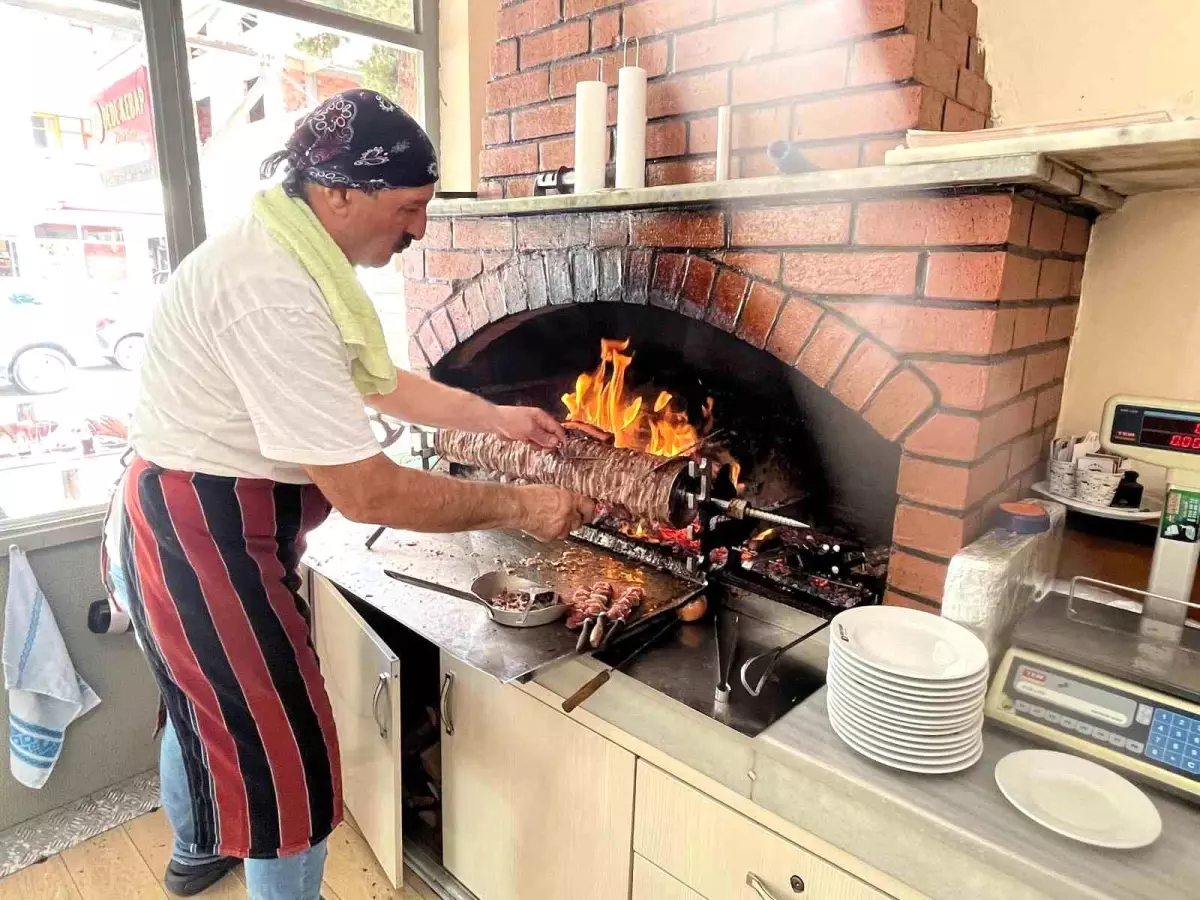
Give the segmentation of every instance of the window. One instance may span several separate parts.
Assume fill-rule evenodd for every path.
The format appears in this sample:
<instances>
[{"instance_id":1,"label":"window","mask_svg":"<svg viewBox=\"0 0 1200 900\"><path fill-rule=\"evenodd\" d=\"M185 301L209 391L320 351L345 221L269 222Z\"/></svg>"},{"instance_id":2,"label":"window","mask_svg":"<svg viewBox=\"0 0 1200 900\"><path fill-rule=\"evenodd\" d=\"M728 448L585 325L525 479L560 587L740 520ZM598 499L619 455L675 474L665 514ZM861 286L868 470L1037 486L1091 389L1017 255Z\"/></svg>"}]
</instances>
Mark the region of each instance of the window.
<instances>
[{"instance_id":1,"label":"window","mask_svg":"<svg viewBox=\"0 0 1200 900\"><path fill-rule=\"evenodd\" d=\"M210 232L244 212L254 192L262 187L258 173L260 162L282 146L299 116L338 92L357 87L369 87L395 100L419 120L426 120L426 88L422 53L411 46L379 40L317 22L261 11L255 12L256 27L246 35L240 32L247 8L231 2L214 2L207 22L212 43L202 56L190 58L188 65L193 97L204 97L212 132L204 134L200 153L205 221ZM411 14L411 4L347 2L335 8L365 14L371 9L406 8ZM383 29L401 38L405 34L396 29Z\"/></svg>"},{"instance_id":2,"label":"window","mask_svg":"<svg viewBox=\"0 0 1200 900\"><path fill-rule=\"evenodd\" d=\"M139 11L92 0L43 0L36 4L0 0L0 34L17 35L37 53L0 54L0 79L19 122L30 122L37 166L18 186L20 200L0 208L0 437L0 528L32 517L53 516L106 503L126 446L121 427L132 412L137 373L115 363L117 357L132 365L138 351L128 338L140 333L155 290L156 264L149 241L166 233L149 98L148 61ZM93 167L78 166L84 154ZM148 249L130 254L129 244Z\"/></svg>"},{"instance_id":3,"label":"window","mask_svg":"<svg viewBox=\"0 0 1200 900\"><path fill-rule=\"evenodd\" d=\"M0 530L17 533L37 519L80 509L91 511L106 503L126 445L121 428L103 422L129 423L137 376L118 361L136 365L137 349L130 341L143 331L157 291L169 271L209 231L248 209L262 159L282 146L298 116L338 91L361 85L379 90L407 108L437 139L437 0L183 0L183 5L125 0L0 0L0 34L16 35L37 53L0 54L0 78L20 131L28 121L29 137L16 134L17 151L35 158L37 169L20 183L20 201L0 209L0 388ZM367 280L382 309L399 299L399 278L381 270ZM59 348L22 360L12 338L27 335ZM190 80L193 110L174 101ZM203 210L188 186L202 184ZM38 424L34 429L7 429L17 421ZM198 148L199 168L190 152L193 138ZM161 116L161 146L154 116ZM172 199L164 214L163 191ZM389 311L402 321L402 306Z\"/></svg>"},{"instance_id":4,"label":"window","mask_svg":"<svg viewBox=\"0 0 1200 900\"><path fill-rule=\"evenodd\" d=\"M403 28L413 29L415 20L413 0L311 0L319 5Z\"/></svg>"},{"instance_id":5,"label":"window","mask_svg":"<svg viewBox=\"0 0 1200 900\"><path fill-rule=\"evenodd\" d=\"M34 145L40 149L52 149L56 147L58 142L55 118L52 116L40 115L31 116Z\"/></svg>"},{"instance_id":6,"label":"window","mask_svg":"<svg viewBox=\"0 0 1200 900\"><path fill-rule=\"evenodd\" d=\"M0 278L14 278L20 274L19 263L15 241L8 239L0 239Z\"/></svg>"},{"instance_id":7,"label":"window","mask_svg":"<svg viewBox=\"0 0 1200 900\"><path fill-rule=\"evenodd\" d=\"M252 94L258 97L250 107L248 114L248 122L255 122L263 120L266 116L265 107L265 103L263 96L265 86L258 87L262 78L257 76L244 82L245 86L245 92L248 99Z\"/></svg>"}]
</instances>

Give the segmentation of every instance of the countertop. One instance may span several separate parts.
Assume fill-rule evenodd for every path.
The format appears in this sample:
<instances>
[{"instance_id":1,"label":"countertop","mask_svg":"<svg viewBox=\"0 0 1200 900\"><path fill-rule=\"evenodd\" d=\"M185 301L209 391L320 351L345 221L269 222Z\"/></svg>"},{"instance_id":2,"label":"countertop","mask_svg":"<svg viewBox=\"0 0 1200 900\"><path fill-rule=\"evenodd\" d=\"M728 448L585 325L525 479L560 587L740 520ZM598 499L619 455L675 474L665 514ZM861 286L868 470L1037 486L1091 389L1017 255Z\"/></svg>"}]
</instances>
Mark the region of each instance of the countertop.
<instances>
[{"instance_id":1,"label":"countertop","mask_svg":"<svg viewBox=\"0 0 1200 900\"><path fill-rule=\"evenodd\" d=\"M812 777L856 795L869 794L874 802L906 822L926 840L946 841L1059 900L1078 898L1169 900L1200 896L1200 808L1149 788L1147 792L1163 818L1163 834L1153 846L1135 851L1117 851L1095 848L1064 838L1032 822L1007 801L995 784L993 772L998 761L1008 754L1034 745L1017 735L987 727L983 758L967 771L951 776L921 776L895 771L859 756L839 740L828 724L825 705L825 688L771 726L757 740L770 755ZM917 870L936 864L933 857L884 859L886 848L845 848L919 889L926 874Z\"/></svg>"}]
</instances>

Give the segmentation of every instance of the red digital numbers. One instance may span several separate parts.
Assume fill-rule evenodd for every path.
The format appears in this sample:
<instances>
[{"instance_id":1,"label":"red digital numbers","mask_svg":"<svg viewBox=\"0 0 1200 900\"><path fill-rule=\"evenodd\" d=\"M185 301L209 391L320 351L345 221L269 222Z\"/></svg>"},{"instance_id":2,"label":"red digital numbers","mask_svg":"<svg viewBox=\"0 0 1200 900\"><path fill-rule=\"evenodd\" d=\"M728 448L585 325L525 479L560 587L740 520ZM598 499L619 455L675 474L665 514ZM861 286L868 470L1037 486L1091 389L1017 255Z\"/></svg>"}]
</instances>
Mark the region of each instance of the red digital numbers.
<instances>
[{"instance_id":1,"label":"red digital numbers","mask_svg":"<svg viewBox=\"0 0 1200 900\"><path fill-rule=\"evenodd\" d=\"M1171 436L1169 444L1171 448L1180 449L1200 449L1200 435L1195 436L1176 434ZM1199 433L1200 431L1200 426L1196 426Z\"/></svg>"},{"instance_id":2,"label":"red digital numbers","mask_svg":"<svg viewBox=\"0 0 1200 900\"><path fill-rule=\"evenodd\" d=\"M1200 423L1198 423L1194 426L1193 433L1195 435L1200 436Z\"/></svg>"}]
</instances>

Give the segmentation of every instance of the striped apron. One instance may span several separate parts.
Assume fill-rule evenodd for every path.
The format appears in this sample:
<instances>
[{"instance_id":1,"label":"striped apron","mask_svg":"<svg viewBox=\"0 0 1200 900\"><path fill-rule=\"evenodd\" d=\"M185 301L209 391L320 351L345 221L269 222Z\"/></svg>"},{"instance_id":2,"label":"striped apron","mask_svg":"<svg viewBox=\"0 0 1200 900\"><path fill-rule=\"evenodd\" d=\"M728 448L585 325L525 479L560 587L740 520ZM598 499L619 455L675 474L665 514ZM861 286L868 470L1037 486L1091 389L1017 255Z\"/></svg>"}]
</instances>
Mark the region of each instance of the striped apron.
<instances>
[{"instance_id":1,"label":"striped apron","mask_svg":"<svg viewBox=\"0 0 1200 900\"><path fill-rule=\"evenodd\" d=\"M242 858L264 859L297 854L325 839L343 818L339 752L332 711L312 643L307 605L299 595L298 567L307 533L325 519L331 507L316 486L168 471L136 457L126 472L114 513L121 516L121 564L128 578L128 610L182 748L195 825L195 852Z\"/></svg>"}]
</instances>

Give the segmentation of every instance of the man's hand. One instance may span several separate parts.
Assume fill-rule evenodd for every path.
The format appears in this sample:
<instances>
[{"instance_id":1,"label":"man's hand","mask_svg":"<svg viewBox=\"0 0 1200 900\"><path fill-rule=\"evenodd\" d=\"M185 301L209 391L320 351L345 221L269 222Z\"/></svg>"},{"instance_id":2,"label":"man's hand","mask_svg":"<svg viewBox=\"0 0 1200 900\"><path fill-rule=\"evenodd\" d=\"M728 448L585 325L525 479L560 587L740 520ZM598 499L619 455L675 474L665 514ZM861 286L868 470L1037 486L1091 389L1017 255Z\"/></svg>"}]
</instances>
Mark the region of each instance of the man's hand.
<instances>
[{"instance_id":1,"label":"man's hand","mask_svg":"<svg viewBox=\"0 0 1200 900\"><path fill-rule=\"evenodd\" d=\"M500 437L510 440L527 442L548 449L555 449L565 441L566 435L561 425L548 413L541 409L528 407L496 406L494 410L492 427L488 430Z\"/></svg>"},{"instance_id":2,"label":"man's hand","mask_svg":"<svg viewBox=\"0 0 1200 900\"><path fill-rule=\"evenodd\" d=\"M595 516L595 503L591 500L553 486L530 485L517 488L522 512L520 529L541 541L547 542L564 538L572 531L584 524L592 521Z\"/></svg>"}]
</instances>

